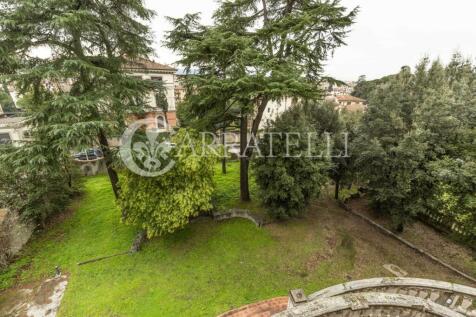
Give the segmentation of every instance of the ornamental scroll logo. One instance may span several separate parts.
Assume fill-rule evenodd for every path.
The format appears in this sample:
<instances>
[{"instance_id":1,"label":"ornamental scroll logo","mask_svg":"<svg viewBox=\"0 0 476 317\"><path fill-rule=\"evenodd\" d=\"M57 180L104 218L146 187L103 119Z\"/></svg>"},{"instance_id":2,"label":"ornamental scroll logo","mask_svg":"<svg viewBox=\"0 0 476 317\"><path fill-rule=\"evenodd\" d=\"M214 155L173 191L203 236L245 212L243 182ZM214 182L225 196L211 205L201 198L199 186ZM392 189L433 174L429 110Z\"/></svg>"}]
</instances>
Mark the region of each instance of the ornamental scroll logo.
<instances>
[{"instance_id":1,"label":"ornamental scroll logo","mask_svg":"<svg viewBox=\"0 0 476 317\"><path fill-rule=\"evenodd\" d=\"M163 175L169 171L175 166L175 161L171 158L172 145L169 141L165 139L161 141L160 133L150 130L145 129L145 134L143 127L147 127L150 121L146 119L136 121L127 128L121 139L120 156L127 168L136 174L145 177L155 177Z\"/></svg>"}]
</instances>

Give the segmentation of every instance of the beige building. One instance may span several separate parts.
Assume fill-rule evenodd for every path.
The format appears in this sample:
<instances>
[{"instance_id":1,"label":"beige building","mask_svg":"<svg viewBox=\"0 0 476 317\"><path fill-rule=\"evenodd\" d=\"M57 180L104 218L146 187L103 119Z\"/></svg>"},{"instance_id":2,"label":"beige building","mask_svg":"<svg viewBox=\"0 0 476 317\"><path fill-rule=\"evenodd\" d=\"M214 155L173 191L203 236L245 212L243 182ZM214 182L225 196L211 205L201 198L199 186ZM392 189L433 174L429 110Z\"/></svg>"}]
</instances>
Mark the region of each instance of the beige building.
<instances>
[{"instance_id":1,"label":"beige building","mask_svg":"<svg viewBox=\"0 0 476 317\"><path fill-rule=\"evenodd\" d=\"M150 109L145 113L145 118L150 120L150 124L149 129L155 129L159 131L167 131L173 128L177 125L176 108L176 70L172 67L151 61L142 60L128 64L126 69L131 75L146 80L156 80L162 82L166 90L166 96L168 107L167 111L158 107L154 93L150 93L149 98ZM4 114L0 105L0 143L11 144L17 146L21 145L22 141L28 140L29 137L28 128L25 123L26 118L13 116ZM53 89L68 90L71 86L65 83L57 87L50 87ZM17 95L12 87L10 92L15 103L17 100ZM114 145L118 140L110 140Z\"/></svg>"},{"instance_id":2,"label":"beige building","mask_svg":"<svg viewBox=\"0 0 476 317\"><path fill-rule=\"evenodd\" d=\"M177 126L176 105L176 69L172 67L151 61L145 60L140 60L129 63L125 68L128 73L135 77L145 80L153 80L162 82L166 90L166 96L168 107L167 111L159 107L158 106L155 94L150 92L149 99L150 110L146 113L145 118L150 120L149 129L156 129L159 131L166 131Z\"/></svg>"},{"instance_id":3,"label":"beige building","mask_svg":"<svg viewBox=\"0 0 476 317\"><path fill-rule=\"evenodd\" d=\"M12 144L16 146L20 146L22 141L28 139L29 135L27 126L25 124L25 119L27 118L21 117L9 117L0 115L0 144Z\"/></svg>"},{"instance_id":4,"label":"beige building","mask_svg":"<svg viewBox=\"0 0 476 317\"><path fill-rule=\"evenodd\" d=\"M367 103L366 100L362 99L349 95L342 95L338 96L330 96L326 97L326 101L328 101L332 102L336 104L336 108L340 111L345 110L350 112L365 111L366 111L367 107Z\"/></svg>"},{"instance_id":5,"label":"beige building","mask_svg":"<svg viewBox=\"0 0 476 317\"><path fill-rule=\"evenodd\" d=\"M327 96L337 96L350 95L353 91L356 85L356 82L350 81L346 81L341 85L325 83L321 87L325 92Z\"/></svg>"},{"instance_id":6,"label":"beige building","mask_svg":"<svg viewBox=\"0 0 476 317\"><path fill-rule=\"evenodd\" d=\"M260 129L263 129L271 125L271 123L277 119L280 115L296 104L295 98L289 97L283 97L282 99L276 100L269 101L269 102L264 112L260 125Z\"/></svg>"}]
</instances>

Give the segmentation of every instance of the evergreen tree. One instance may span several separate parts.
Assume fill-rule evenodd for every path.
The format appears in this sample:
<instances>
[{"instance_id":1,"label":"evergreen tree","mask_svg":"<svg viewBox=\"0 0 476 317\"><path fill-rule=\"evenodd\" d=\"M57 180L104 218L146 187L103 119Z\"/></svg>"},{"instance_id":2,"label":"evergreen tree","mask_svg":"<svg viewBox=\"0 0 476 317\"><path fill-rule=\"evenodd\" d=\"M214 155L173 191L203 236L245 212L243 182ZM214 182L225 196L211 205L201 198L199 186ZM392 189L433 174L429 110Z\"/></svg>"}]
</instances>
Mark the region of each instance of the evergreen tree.
<instances>
[{"instance_id":1,"label":"evergreen tree","mask_svg":"<svg viewBox=\"0 0 476 317\"><path fill-rule=\"evenodd\" d=\"M180 63L197 74L187 76L189 90L187 102L191 104L190 109L199 117L203 114L207 116L219 113L223 115L238 108L240 121L241 143L241 199L245 201L250 199L248 185L248 164L253 151L248 145L248 119L251 118L251 133L257 135L263 114L270 100L278 100L284 97L293 97L305 99L316 99L319 95L318 85L322 78L321 74L323 63L334 49L344 44L344 39L355 17L357 10L346 11L338 1L297 0L240 0L238 1L220 1L218 10L214 13L214 26L201 26L198 14L188 15L180 19L171 19L174 28L167 38L167 46L180 54L182 58Z\"/></svg>"},{"instance_id":2,"label":"evergreen tree","mask_svg":"<svg viewBox=\"0 0 476 317\"><path fill-rule=\"evenodd\" d=\"M11 67L2 67L3 74L9 75L9 81L14 82L20 94L28 96L26 108L33 134L41 143L46 145L45 151L54 151L59 158L68 155L72 149L89 147L94 144L99 143L104 153L108 172L114 192L118 196L118 176L113 167L113 154L108 143L108 137L116 136L123 126L126 117L132 113L140 113L145 107L145 96L154 87L149 83L140 81L124 74L124 65L130 60L147 57L151 52L151 42L149 28L145 23L152 18L153 12L144 8L142 0L101 1L79 0L46 0L42 1L30 0L0 0L0 59ZM32 54L39 49L46 49L51 53L45 58L37 58ZM39 160L48 155L38 150L30 161Z\"/></svg>"},{"instance_id":3,"label":"evergreen tree","mask_svg":"<svg viewBox=\"0 0 476 317\"><path fill-rule=\"evenodd\" d=\"M319 138L324 144L328 144L331 163L328 173L330 178L335 182L335 199L339 199L339 194L341 186L345 183L348 185L352 184L355 175L355 156L353 153L353 142L357 136L357 129L361 114L357 113L339 112L334 103L308 102L303 106L303 111L311 124L316 131Z\"/></svg>"},{"instance_id":4,"label":"evergreen tree","mask_svg":"<svg viewBox=\"0 0 476 317\"><path fill-rule=\"evenodd\" d=\"M474 192L473 184L476 177L473 167L475 160L475 130L476 106L474 90L475 68L457 53L446 67L438 60L432 63L426 58L417 66L414 74L406 67L395 77L388 82L377 87L372 91L368 110L363 118L360 131L359 144L360 155L358 161L362 175L366 179L371 199L378 209L390 213L393 217L396 228L403 229L403 225L416 214L435 213L448 221L447 226L452 227L450 220L459 222L459 226L467 228L475 223L471 216L474 212L472 196Z\"/></svg>"},{"instance_id":5,"label":"evergreen tree","mask_svg":"<svg viewBox=\"0 0 476 317\"><path fill-rule=\"evenodd\" d=\"M326 174L329 169L330 163L325 153L326 141L320 138L311 124L305 110L302 106L295 106L285 112L276 120L259 141L260 152L253 161L254 173L262 201L272 216L278 218L284 218L297 216L303 213L313 197L318 197L321 189L327 179Z\"/></svg>"}]
</instances>

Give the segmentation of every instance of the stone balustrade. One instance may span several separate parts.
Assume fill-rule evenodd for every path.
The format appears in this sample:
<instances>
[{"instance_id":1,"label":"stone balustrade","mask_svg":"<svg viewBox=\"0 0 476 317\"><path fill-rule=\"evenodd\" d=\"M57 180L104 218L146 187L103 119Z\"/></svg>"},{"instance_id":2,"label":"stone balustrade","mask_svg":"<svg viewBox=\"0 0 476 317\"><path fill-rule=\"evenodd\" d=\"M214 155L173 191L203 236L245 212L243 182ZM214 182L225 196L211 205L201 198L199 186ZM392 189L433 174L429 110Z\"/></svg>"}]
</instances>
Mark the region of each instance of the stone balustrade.
<instances>
[{"instance_id":1,"label":"stone balustrade","mask_svg":"<svg viewBox=\"0 0 476 317\"><path fill-rule=\"evenodd\" d=\"M454 317L476 317L476 288L446 282L415 278L376 278L350 282L333 286L307 296L300 290L294 290L290 292L287 308L271 316L274 317L334 317L338 316L349 317L417 317L437 316ZM245 317L270 316L269 312L260 308L260 314L255 314L256 310L249 309L264 306L259 303L243 307L222 316L241 316ZM297 294L301 300L296 300ZM281 303L284 298L279 298Z\"/></svg>"},{"instance_id":2,"label":"stone balustrade","mask_svg":"<svg viewBox=\"0 0 476 317\"><path fill-rule=\"evenodd\" d=\"M407 295L431 301L467 316L476 316L476 289L471 287L445 282L425 279L409 278L376 278L350 282L330 287L312 294L308 296L309 300L315 300L339 296L346 294L355 294L373 292Z\"/></svg>"},{"instance_id":3,"label":"stone balustrade","mask_svg":"<svg viewBox=\"0 0 476 317\"><path fill-rule=\"evenodd\" d=\"M338 316L353 317L368 317L372 316L379 317L396 317L400 316L413 317L432 317L436 316L447 317L463 317L465 316L447 307L438 304L432 301L408 295L381 293L362 293L358 294L349 294L338 296L325 298L318 298L297 306L280 313L273 315L273 317L334 317Z\"/></svg>"}]
</instances>

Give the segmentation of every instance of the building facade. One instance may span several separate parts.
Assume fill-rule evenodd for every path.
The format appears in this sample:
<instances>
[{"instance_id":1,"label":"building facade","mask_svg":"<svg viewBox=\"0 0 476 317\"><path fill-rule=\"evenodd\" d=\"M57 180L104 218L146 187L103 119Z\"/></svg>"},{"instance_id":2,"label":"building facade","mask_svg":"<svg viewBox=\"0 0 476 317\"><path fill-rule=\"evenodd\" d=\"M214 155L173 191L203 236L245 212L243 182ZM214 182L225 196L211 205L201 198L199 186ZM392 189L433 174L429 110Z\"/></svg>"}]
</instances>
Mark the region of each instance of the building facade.
<instances>
[{"instance_id":1,"label":"building facade","mask_svg":"<svg viewBox=\"0 0 476 317\"><path fill-rule=\"evenodd\" d=\"M260 129L264 129L268 127L283 113L296 104L295 98L290 97L284 97L278 100L270 100L264 112L260 125Z\"/></svg>"},{"instance_id":2,"label":"building facade","mask_svg":"<svg viewBox=\"0 0 476 317\"><path fill-rule=\"evenodd\" d=\"M167 103L167 110L159 106L159 101L156 95L152 91L149 96L148 101L150 108L146 113L144 119L146 119L150 122L148 125L148 129L155 129L159 131L167 131L177 126L176 105L176 69L172 67L151 61L145 60L141 60L137 61L131 62L124 69L132 76L145 80L160 81L164 87Z\"/></svg>"},{"instance_id":3,"label":"building facade","mask_svg":"<svg viewBox=\"0 0 476 317\"><path fill-rule=\"evenodd\" d=\"M355 112L362 111L360 112L366 111L367 107L367 103L366 100L362 99L349 95L341 95L337 96L327 96L325 100L331 102L335 103L336 107L339 111L339 112L345 110L349 112Z\"/></svg>"},{"instance_id":4,"label":"building facade","mask_svg":"<svg viewBox=\"0 0 476 317\"><path fill-rule=\"evenodd\" d=\"M21 142L29 138L29 134L28 129L25 123L26 118L22 117L14 117L2 116L0 113L0 144L12 144L16 146L21 145Z\"/></svg>"},{"instance_id":5,"label":"building facade","mask_svg":"<svg viewBox=\"0 0 476 317\"><path fill-rule=\"evenodd\" d=\"M356 82L350 81L345 81L343 85L331 84L327 83L322 85L322 87L325 91L327 96L340 96L353 94L352 93L356 85Z\"/></svg>"}]
</instances>

